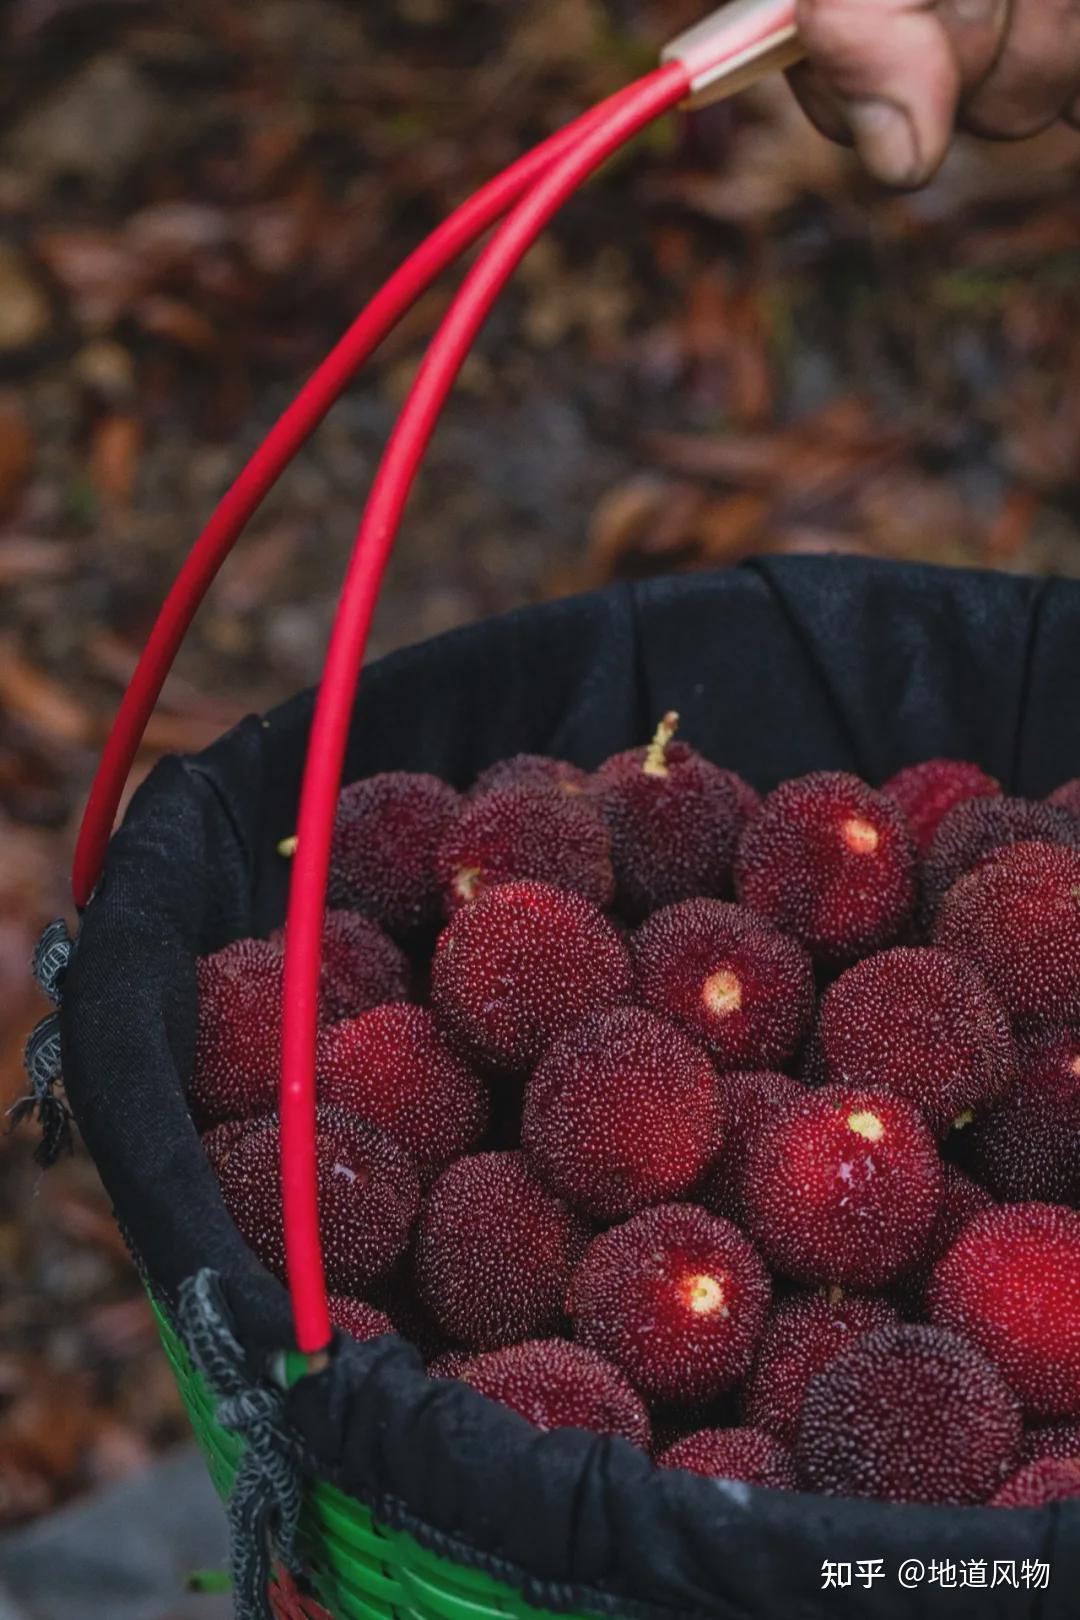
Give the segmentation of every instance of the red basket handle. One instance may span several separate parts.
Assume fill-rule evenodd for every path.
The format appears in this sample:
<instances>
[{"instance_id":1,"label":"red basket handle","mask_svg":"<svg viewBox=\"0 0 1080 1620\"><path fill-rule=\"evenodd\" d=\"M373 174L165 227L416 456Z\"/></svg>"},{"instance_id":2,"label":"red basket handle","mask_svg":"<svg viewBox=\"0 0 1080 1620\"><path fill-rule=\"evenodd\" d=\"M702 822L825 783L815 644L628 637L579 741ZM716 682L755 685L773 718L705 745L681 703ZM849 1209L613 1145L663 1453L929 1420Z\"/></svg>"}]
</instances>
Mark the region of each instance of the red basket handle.
<instances>
[{"instance_id":1,"label":"red basket handle","mask_svg":"<svg viewBox=\"0 0 1080 1620\"><path fill-rule=\"evenodd\" d=\"M677 55L614 101L516 205L468 275L433 340L397 422L376 477L357 537L334 623L312 721L302 783L285 936L281 1088L281 1167L287 1271L299 1349L320 1359L331 1334L319 1226L315 1134L317 1005L322 933L336 803L358 679L380 585L416 473L455 378L496 299L529 247L560 207L603 162L648 124L690 95L716 99L722 92L725 65L739 85L748 73L791 61L795 50L792 0L741 0L688 37L688 64Z\"/></svg>"},{"instance_id":2,"label":"red basket handle","mask_svg":"<svg viewBox=\"0 0 1080 1620\"><path fill-rule=\"evenodd\" d=\"M353 551L318 693L304 771L286 930L281 1080L282 1184L288 1276L298 1344L318 1356L329 1342L330 1331L319 1229L315 1157L315 1048L321 940L333 823L349 723L375 601L408 494L454 379L495 300L525 253L559 207L603 162L644 127L684 99L697 106L731 93L768 70L790 65L801 54L794 28L794 0L735 0L665 49L665 65L593 109L514 164L454 213L397 271L302 390L219 505L179 573L152 630L103 752L79 833L72 879L76 904L83 907L96 884L122 791L146 724L187 627L243 526L369 354L433 280L513 204L512 211L467 278L432 342L379 468Z\"/></svg>"},{"instance_id":3,"label":"red basket handle","mask_svg":"<svg viewBox=\"0 0 1080 1620\"><path fill-rule=\"evenodd\" d=\"M595 107L517 160L454 212L395 272L303 387L220 502L187 557L162 606L121 703L96 770L77 840L71 878L76 907L85 906L98 880L123 791L149 720L181 642L212 582L253 514L373 351L444 270L460 257L603 112Z\"/></svg>"}]
</instances>

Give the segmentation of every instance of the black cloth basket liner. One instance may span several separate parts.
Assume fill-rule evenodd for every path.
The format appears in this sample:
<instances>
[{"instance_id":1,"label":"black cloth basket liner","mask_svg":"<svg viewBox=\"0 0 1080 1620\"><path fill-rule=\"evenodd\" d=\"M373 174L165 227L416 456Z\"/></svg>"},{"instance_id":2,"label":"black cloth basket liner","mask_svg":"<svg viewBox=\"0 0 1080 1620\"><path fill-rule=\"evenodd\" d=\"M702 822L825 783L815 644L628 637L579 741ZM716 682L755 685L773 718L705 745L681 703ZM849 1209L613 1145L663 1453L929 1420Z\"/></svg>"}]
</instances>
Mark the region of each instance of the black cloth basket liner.
<instances>
[{"instance_id":1,"label":"black cloth basket liner","mask_svg":"<svg viewBox=\"0 0 1080 1620\"><path fill-rule=\"evenodd\" d=\"M643 742L664 710L677 707L686 739L762 788L819 767L853 770L876 785L901 766L935 754L977 760L1011 791L1039 796L1079 770L1080 584L835 558L762 560L728 572L623 586L514 613L387 657L364 672L344 780L386 769L430 770L463 787L491 761L519 750L546 751L594 768L608 753ZM809 1620L870 1615L1075 1620L1080 1613L1080 1501L1034 1511L928 1508L770 1492L658 1469L624 1441L568 1431L545 1435L457 1382L427 1380L417 1353L397 1337L362 1346L340 1339L329 1371L296 1384L287 1401L311 1468L438 1551L485 1569L551 1610ZM72 1108L152 1290L168 1309L183 1278L207 1265L221 1273L237 1333L256 1370L264 1354L293 1343L286 1290L254 1261L225 1211L184 1102L195 1028L195 955L282 921L288 870L275 845L292 831L312 701L307 693L241 725L197 757L161 761L140 789L111 845L103 879L85 913L62 1004L63 1069ZM1049 1589L900 1587L896 1568L903 1559L1050 1561ZM822 1589L822 1562L884 1559L885 1577L871 1588Z\"/></svg>"}]
</instances>

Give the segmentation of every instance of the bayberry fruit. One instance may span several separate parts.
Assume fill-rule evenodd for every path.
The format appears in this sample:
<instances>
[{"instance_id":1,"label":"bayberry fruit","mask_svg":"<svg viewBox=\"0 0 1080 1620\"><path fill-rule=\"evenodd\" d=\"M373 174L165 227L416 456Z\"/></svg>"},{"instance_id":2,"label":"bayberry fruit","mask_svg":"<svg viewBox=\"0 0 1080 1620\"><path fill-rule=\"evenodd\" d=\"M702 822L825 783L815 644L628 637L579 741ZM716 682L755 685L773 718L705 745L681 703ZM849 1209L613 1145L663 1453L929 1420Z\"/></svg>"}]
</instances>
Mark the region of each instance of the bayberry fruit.
<instances>
[{"instance_id":1,"label":"bayberry fruit","mask_svg":"<svg viewBox=\"0 0 1080 1620\"><path fill-rule=\"evenodd\" d=\"M640 998L647 1006L679 1023L707 1043L721 1069L779 1067L792 1056L806 1033L814 1011L815 991L812 963L800 944L745 907L718 900L694 899L657 911L633 935L630 948Z\"/></svg>"},{"instance_id":2,"label":"bayberry fruit","mask_svg":"<svg viewBox=\"0 0 1080 1620\"><path fill-rule=\"evenodd\" d=\"M750 1366L764 1323L772 1291L769 1276L751 1243L728 1222L696 1206L669 1204L648 1209L593 1239L571 1282L567 1300L576 1338L613 1360L648 1401L683 1404L715 1398L740 1380Z\"/></svg>"},{"instance_id":3,"label":"bayberry fruit","mask_svg":"<svg viewBox=\"0 0 1080 1620\"><path fill-rule=\"evenodd\" d=\"M897 803L848 773L819 772L784 783L770 794L743 832L734 868L738 899L802 941L820 967L838 968L895 940L909 919L915 900L915 853L910 834Z\"/></svg>"},{"instance_id":4,"label":"bayberry fruit","mask_svg":"<svg viewBox=\"0 0 1080 1620\"><path fill-rule=\"evenodd\" d=\"M527 1085L522 1126L522 1145L538 1175L554 1191L591 1216L612 1220L690 1192L722 1146L726 1112L717 1075L704 1051L676 1026L641 1008L627 1007L594 1014L549 1046Z\"/></svg>"}]
</instances>

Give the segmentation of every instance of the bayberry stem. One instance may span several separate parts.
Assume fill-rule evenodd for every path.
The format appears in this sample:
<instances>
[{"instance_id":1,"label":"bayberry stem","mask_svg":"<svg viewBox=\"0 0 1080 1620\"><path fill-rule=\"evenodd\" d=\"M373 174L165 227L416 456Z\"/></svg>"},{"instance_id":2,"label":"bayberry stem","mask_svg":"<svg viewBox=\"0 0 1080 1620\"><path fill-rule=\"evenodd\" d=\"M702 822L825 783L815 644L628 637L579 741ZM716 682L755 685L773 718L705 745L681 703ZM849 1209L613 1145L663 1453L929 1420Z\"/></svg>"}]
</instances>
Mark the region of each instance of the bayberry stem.
<instances>
[{"instance_id":1,"label":"bayberry stem","mask_svg":"<svg viewBox=\"0 0 1080 1620\"><path fill-rule=\"evenodd\" d=\"M669 774L666 757L667 749L675 734L680 719L676 711L668 711L661 720L654 736L646 751L643 773L650 776L665 777Z\"/></svg>"}]
</instances>

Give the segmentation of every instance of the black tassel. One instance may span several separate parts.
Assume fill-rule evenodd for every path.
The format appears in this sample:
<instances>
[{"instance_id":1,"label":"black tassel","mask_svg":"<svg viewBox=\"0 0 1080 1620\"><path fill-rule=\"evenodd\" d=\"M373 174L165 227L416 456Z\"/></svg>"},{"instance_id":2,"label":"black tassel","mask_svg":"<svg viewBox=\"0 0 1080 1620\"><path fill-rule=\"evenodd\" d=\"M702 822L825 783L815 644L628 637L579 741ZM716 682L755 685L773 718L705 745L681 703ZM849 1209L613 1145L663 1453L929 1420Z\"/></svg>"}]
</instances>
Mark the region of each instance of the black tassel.
<instances>
[{"instance_id":1,"label":"black tassel","mask_svg":"<svg viewBox=\"0 0 1080 1620\"><path fill-rule=\"evenodd\" d=\"M34 1153L35 1163L47 1169L65 1152L73 1149L72 1117L67 1104L55 1089L62 1083L59 1014L54 1010L45 1016L29 1035L24 1052L24 1062L29 1081L29 1092L8 1110L11 1131L31 1118L37 1118L42 1137ZM63 981L74 947L64 920L55 920L46 927L34 953L33 972L43 992L58 1006Z\"/></svg>"}]
</instances>

